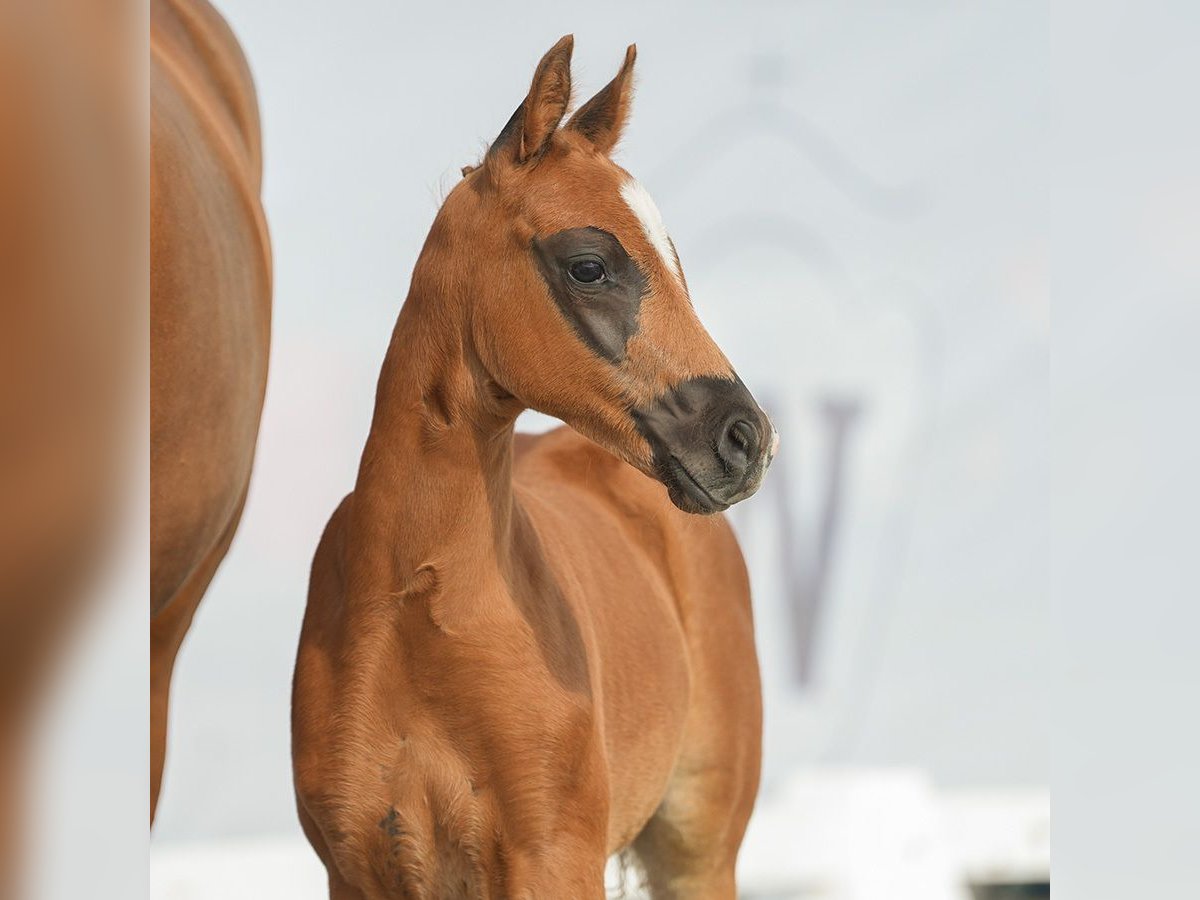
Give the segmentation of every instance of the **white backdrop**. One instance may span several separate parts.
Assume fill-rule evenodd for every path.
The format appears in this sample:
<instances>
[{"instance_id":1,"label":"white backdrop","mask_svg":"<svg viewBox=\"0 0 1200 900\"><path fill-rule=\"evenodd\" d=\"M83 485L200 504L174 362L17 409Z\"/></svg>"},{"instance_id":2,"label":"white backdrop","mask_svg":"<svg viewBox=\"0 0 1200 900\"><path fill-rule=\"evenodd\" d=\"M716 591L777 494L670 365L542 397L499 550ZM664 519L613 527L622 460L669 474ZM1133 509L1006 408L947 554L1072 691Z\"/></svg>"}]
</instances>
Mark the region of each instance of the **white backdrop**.
<instances>
[{"instance_id":1,"label":"white backdrop","mask_svg":"<svg viewBox=\"0 0 1200 900\"><path fill-rule=\"evenodd\" d=\"M681 255L701 318L778 421L784 452L762 492L735 514L753 573L768 701L767 798L796 762L917 767L941 785L1040 785L1048 782L1047 435L1047 36L1041 4L775 2L656 4L495 4L225 0L220 6L242 40L257 78L265 127L266 197L277 265L272 366L254 481L240 532L196 619L176 671L167 770L155 841L296 833L287 747L290 677L312 550L329 512L352 484L372 405L375 377L415 259L440 197L501 127L525 92L536 60L564 32L576 33L576 88L584 96L610 79L628 42L638 42L639 89L621 160L654 194Z\"/></svg>"}]
</instances>

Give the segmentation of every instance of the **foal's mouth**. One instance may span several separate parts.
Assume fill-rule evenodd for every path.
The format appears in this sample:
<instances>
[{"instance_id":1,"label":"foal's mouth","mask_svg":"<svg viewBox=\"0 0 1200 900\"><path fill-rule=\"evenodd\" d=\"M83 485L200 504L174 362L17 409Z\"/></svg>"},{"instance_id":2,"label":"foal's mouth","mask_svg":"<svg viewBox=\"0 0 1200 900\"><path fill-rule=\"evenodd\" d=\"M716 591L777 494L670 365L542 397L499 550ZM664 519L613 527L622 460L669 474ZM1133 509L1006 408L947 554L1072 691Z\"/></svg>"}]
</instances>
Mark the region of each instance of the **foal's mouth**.
<instances>
[{"instance_id":1,"label":"foal's mouth","mask_svg":"<svg viewBox=\"0 0 1200 900\"><path fill-rule=\"evenodd\" d=\"M676 456L672 454L666 458L662 479L673 502L684 511L701 514L713 514L722 512L729 508L729 503L718 500L706 489L699 482Z\"/></svg>"}]
</instances>

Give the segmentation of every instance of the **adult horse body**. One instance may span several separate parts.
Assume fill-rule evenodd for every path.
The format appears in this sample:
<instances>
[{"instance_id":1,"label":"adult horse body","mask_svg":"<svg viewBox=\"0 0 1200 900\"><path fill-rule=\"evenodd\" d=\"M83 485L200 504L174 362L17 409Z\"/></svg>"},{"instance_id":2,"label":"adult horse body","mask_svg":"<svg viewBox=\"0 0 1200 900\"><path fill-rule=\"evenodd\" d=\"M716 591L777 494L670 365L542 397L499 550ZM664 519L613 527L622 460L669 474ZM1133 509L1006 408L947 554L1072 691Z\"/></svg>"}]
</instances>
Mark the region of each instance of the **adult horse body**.
<instances>
[{"instance_id":1,"label":"adult horse body","mask_svg":"<svg viewBox=\"0 0 1200 900\"><path fill-rule=\"evenodd\" d=\"M271 260L261 201L261 146L257 105L248 67L229 28L205 0L154 0L151 5L151 528L151 816L156 806L164 761L169 690L175 658L196 609L236 530L247 490L265 388L270 328Z\"/></svg>"},{"instance_id":2,"label":"adult horse body","mask_svg":"<svg viewBox=\"0 0 1200 900\"><path fill-rule=\"evenodd\" d=\"M673 247L645 190L608 158L626 118L632 87L633 47L614 80L559 128L569 102L571 39L565 37L540 62L527 97L491 148L446 199L418 261L380 376L374 417L354 490L335 511L316 551L294 682L293 755L299 814L306 834L327 867L333 898L600 898L608 856L632 848L656 897L735 898L735 859L756 794L760 760L761 704L746 571L732 531L717 513L755 491L774 451L774 430L695 317ZM528 406L559 417L574 427L538 437L514 436L514 420Z\"/></svg>"}]
</instances>

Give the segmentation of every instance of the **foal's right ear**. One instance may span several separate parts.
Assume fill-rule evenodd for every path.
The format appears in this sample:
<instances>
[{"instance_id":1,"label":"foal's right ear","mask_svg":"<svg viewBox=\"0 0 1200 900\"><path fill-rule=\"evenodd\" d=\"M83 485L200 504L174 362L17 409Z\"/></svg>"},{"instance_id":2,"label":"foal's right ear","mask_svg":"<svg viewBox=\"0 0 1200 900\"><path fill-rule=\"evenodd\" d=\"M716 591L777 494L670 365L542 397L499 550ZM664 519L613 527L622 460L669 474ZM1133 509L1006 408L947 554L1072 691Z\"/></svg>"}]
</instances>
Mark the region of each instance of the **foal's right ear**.
<instances>
[{"instance_id":1,"label":"foal's right ear","mask_svg":"<svg viewBox=\"0 0 1200 900\"><path fill-rule=\"evenodd\" d=\"M523 163L538 156L544 151L570 103L571 85L570 63L573 47L573 35L565 35L549 50L538 64L528 95L488 150L487 160L507 159L517 163Z\"/></svg>"}]
</instances>

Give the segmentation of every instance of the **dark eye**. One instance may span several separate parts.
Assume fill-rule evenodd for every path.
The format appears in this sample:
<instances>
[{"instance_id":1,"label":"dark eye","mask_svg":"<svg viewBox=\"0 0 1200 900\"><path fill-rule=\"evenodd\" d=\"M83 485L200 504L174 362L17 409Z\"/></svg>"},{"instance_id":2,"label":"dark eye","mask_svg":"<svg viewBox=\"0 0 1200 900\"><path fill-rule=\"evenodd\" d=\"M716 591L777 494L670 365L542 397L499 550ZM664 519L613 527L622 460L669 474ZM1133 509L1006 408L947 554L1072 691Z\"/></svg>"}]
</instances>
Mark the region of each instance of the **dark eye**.
<instances>
[{"instance_id":1,"label":"dark eye","mask_svg":"<svg viewBox=\"0 0 1200 900\"><path fill-rule=\"evenodd\" d=\"M591 259L584 259L572 262L569 267L570 276L577 282L585 284L593 284L603 281L606 273L603 265L599 260Z\"/></svg>"}]
</instances>

